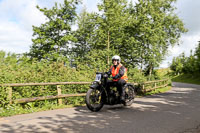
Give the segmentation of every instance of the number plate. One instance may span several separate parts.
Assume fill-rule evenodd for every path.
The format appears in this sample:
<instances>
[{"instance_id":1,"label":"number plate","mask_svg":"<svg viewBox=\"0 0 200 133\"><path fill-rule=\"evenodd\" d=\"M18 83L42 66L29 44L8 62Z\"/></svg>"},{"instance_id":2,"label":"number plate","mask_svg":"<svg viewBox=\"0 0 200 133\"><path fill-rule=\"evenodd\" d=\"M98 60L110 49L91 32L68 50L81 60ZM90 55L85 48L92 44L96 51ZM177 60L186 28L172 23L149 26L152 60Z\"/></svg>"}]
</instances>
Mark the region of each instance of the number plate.
<instances>
[{"instance_id":1,"label":"number plate","mask_svg":"<svg viewBox=\"0 0 200 133\"><path fill-rule=\"evenodd\" d=\"M96 74L95 82L96 81L101 81L101 74Z\"/></svg>"}]
</instances>

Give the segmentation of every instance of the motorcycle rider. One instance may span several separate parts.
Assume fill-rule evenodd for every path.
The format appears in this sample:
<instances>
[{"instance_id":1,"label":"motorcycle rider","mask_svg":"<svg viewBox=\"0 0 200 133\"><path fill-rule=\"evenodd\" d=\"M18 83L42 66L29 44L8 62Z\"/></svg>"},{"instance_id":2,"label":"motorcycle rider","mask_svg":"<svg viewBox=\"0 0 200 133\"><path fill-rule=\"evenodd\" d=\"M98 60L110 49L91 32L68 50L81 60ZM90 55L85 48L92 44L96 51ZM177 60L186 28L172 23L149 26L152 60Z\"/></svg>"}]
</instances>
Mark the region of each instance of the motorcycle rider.
<instances>
[{"instance_id":1,"label":"motorcycle rider","mask_svg":"<svg viewBox=\"0 0 200 133\"><path fill-rule=\"evenodd\" d=\"M110 86L115 86L116 84L117 88L118 92L119 92L121 101L123 101L124 103L125 99L125 89L124 91L123 87L126 83L128 79L127 74L127 70L121 63L120 64L121 60L120 56L116 55L112 57L112 61L113 65L112 65L107 73L109 74L107 75L111 75L112 74L113 81L112 79L112 81L108 80L107 87L108 90L110 90Z\"/></svg>"}]
</instances>

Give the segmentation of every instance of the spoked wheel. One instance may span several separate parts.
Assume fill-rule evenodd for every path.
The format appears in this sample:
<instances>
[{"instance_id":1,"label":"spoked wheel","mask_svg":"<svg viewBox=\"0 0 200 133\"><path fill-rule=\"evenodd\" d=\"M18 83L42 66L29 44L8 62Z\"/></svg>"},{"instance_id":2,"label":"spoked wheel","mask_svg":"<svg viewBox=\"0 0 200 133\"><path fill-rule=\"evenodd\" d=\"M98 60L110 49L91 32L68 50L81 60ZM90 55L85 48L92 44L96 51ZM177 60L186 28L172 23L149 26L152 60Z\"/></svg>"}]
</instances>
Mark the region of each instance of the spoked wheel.
<instances>
[{"instance_id":1,"label":"spoked wheel","mask_svg":"<svg viewBox=\"0 0 200 133\"><path fill-rule=\"evenodd\" d=\"M127 85L124 87L125 93L125 100L124 105L127 106L131 106L134 101L135 96L134 87L131 85Z\"/></svg>"},{"instance_id":2,"label":"spoked wheel","mask_svg":"<svg viewBox=\"0 0 200 133\"><path fill-rule=\"evenodd\" d=\"M100 91L95 89L89 89L86 95L86 104L88 108L89 109L94 112L96 112L100 110L103 106L104 105L103 103L102 96Z\"/></svg>"}]
</instances>

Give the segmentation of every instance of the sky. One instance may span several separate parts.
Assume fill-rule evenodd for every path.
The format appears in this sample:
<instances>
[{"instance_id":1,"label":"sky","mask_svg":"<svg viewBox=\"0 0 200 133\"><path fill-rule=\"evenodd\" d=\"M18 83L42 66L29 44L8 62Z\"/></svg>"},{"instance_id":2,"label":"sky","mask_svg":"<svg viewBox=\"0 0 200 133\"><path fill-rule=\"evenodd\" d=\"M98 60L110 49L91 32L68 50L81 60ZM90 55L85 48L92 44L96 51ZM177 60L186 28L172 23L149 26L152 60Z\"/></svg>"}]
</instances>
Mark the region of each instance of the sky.
<instances>
[{"instance_id":1,"label":"sky","mask_svg":"<svg viewBox=\"0 0 200 133\"><path fill-rule=\"evenodd\" d=\"M32 44L32 40L31 42L33 32L32 29L32 25L36 26L40 26L41 24L45 22L45 17L36 7L37 4L41 7L45 7L49 8L53 6L55 2L60 3L64 0L0 0L0 50L8 52L17 53L21 53L28 52ZM200 0L179 0L174 4L177 8L176 13L183 22L184 22L185 26L188 30L188 32L182 35L180 39L182 43L178 46L172 47L169 48L169 53L164 60L160 66L162 68L168 67L171 62L173 57L180 55L183 52L185 52L186 56L189 56L191 50L195 51L194 50L200 40L200 19L199 15L200 11ZM83 4L78 8L80 9L85 6L88 12L94 12L98 11L96 5L101 0L83 0ZM131 0L136 1L138 0Z\"/></svg>"}]
</instances>

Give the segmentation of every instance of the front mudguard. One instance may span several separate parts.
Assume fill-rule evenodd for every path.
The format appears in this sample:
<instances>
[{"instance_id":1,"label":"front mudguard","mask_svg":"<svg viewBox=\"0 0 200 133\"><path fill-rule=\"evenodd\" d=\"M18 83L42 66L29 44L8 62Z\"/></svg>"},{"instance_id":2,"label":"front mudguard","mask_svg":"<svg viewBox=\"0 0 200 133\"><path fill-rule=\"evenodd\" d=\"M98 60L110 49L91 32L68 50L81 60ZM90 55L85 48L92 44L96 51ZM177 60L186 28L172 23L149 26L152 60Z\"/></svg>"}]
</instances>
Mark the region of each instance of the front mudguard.
<instances>
[{"instance_id":1,"label":"front mudguard","mask_svg":"<svg viewBox=\"0 0 200 133\"><path fill-rule=\"evenodd\" d=\"M103 103L105 103L108 96L107 92L103 86L102 86L100 82L96 81L94 81L90 86L91 89L98 90L101 92L102 98Z\"/></svg>"}]
</instances>

